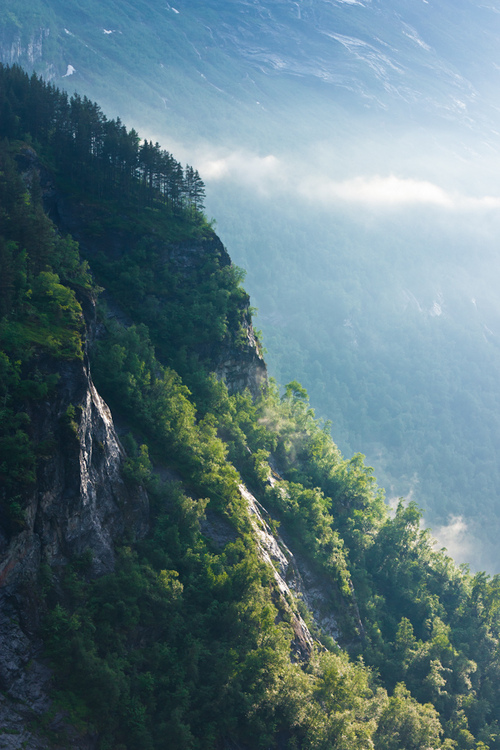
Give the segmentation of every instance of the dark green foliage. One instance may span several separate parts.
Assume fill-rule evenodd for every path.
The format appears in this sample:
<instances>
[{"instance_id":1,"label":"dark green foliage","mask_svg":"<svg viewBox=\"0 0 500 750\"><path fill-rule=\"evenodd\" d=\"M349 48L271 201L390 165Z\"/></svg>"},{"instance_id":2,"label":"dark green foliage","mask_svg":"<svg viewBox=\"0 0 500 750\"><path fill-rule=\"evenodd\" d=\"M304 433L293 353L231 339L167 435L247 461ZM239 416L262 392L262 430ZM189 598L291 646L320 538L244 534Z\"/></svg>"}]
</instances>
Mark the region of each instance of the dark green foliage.
<instances>
[{"instance_id":1,"label":"dark green foliage","mask_svg":"<svg viewBox=\"0 0 500 750\"><path fill-rule=\"evenodd\" d=\"M141 140L135 131L128 131L119 120L108 120L94 102L76 95L71 98L34 76L28 77L20 68L0 66L0 99L13 115L0 123L0 136L35 141L40 158L58 173L59 183L74 202L72 211L79 224L80 241L97 280L134 319L149 325L151 338L163 361L174 367L195 395L197 406L202 412L209 410L218 390L207 379L203 366L223 343L242 346L243 314L248 305L248 296L240 286L241 271L232 265L225 250L202 213L204 187L197 171L188 165L185 169L157 144ZM10 273L4 280L7 293L11 295ZM14 248L0 246L0 253L11 254ZM36 262L43 271L43 259L38 252ZM63 262L66 255L62 247L57 257ZM78 283L67 268L68 280Z\"/></svg>"},{"instance_id":2,"label":"dark green foliage","mask_svg":"<svg viewBox=\"0 0 500 750\"><path fill-rule=\"evenodd\" d=\"M2 524L8 534L21 530L24 524L23 508L26 494L34 484L37 453L43 453L44 447L33 443L30 416L33 404L48 396L58 378L44 366L43 355L66 360L81 359L83 355L82 345L83 323L82 309L75 295L75 288L88 295L93 291L85 263L81 262L76 244L69 238L60 238L43 210L36 175L32 175L31 190L20 178L9 146L5 142L0 149L0 323L0 508Z\"/></svg>"},{"instance_id":3,"label":"dark green foliage","mask_svg":"<svg viewBox=\"0 0 500 750\"><path fill-rule=\"evenodd\" d=\"M167 732L171 747L211 748L227 734L260 737L256 746L265 746L284 722L287 709L282 691L277 690L280 680L293 681L285 627L274 627L275 612L267 585L269 574L258 560L248 539L228 546L222 555L211 554L198 534L198 521L205 503L194 503L173 487L163 488L163 500L170 509L158 517L153 537L139 545L137 552L125 548L120 552L116 572L87 585L71 570L65 576L65 594L73 613L57 604L48 616L45 627L48 650L67 689L83 699L87 716L101 732L101 746L162 747Z\"/></svg>"},{"instance_id":4,"label":"dark green foliage","mask_svg":"<svg viewBox=\"0 0 500 750\"><path fill-rule=\"evenodd\" d=\"M140 145L138 134L133 130L128 131L119 120L108 120L97 105L86 97L75 94L71 97L34 75L30 77L17 65L10 68L0 65L0 111L5 114L0 120L0 137L15 140L32 139L40 145L46 154L71 182L76 181L80 191L89 191L101 198L120 192L123 197L153 208L157 202L176 211L188 211L195 218L203 208L204 186L197 171L188 166L184 169L169 153L161 149L159 144L146 141Z\"/></svg>"}]
</instances>

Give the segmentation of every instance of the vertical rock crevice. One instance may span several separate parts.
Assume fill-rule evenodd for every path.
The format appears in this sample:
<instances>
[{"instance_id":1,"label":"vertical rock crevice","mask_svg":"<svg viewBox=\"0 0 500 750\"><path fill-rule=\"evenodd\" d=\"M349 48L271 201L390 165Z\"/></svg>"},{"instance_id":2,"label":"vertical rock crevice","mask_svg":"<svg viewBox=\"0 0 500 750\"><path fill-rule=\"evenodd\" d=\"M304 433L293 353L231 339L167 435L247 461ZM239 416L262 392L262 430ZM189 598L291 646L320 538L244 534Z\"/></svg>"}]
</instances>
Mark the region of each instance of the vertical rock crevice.
<instances>
[{"instance_id":1,"label":"vertical rock crevice","mask_svg":"<svg viewBox=\"0 0 500 750\"><path fill-rule=\"evenodd\" d=\"M45 608L40 589L41 564L49 565L56 580L70 561L90 551L89 576L98 576L114 570L114 543L126 533L133 539L146 535L149 521L148 497L143 488L127 486L122 477L122 468L126 456L117 436L109 409L95 388L86 362L52 363L60 376L55 392L51 400L37 406L31 417L35 440L44 440L51 449L38 465L36 484L27 502L24 528L9 539L7 533L3 534L0 545L0 692L0 727L4 730L0 740L0 748L43 748L47 745L27 730L28 723L47 713L50 708L51 671L42 659L41 625ZM88 742L75 738L72 747L89 747ZM56 713L54 722L64 722Z\"/></svg>"}]
</instances>

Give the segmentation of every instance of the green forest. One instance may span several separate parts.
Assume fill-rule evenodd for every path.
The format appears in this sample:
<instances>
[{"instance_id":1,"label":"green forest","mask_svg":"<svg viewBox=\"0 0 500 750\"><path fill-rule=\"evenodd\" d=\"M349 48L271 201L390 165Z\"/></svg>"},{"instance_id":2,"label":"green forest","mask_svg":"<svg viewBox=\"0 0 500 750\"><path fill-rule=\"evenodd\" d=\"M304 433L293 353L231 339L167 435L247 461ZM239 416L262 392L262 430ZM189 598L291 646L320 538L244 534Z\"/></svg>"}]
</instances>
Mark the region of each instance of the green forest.
<instances>
[{"instance_id":1,"label":"green forest","mask_svg":"<svg viewBox=\"0 0 500 750\"><path fill-rule=\"evenodd\" d=\"M293 379L282 391L271 380L254 399L248 390L231 392L213 373L213 361L223 347L238 352L245 348L249 298L242 287L243 273L233 264L203 213L204 187L195 168L181 166L170 154L104 114L94 102L64 93L15 67L0 68L0 527L10 545L27 529L26 507L40 468L54 449L55 435L37 441L33 428L37 411L54 396L64 364L89 358L95 385L122 427L127 454L122 480L147 491L150 503L149 533L139 540L126 533L117 541L115 571L99 576L92 575L92 549L60 566L42 563L37 578L44 657L54 673L52 714L62 710L73 730L103 750L163 749L190 750L265 748L364 750L500 750L500 577L470 572L433 546L430 532L421 528L421 510L411 501L390 513L371 470L358 453L346 460L330 437L330 424L318 420L300 383ZM268 511L270 527L283 536L325 590L325 607L335 612L339 637L324 632L299 595L285 598L277 589L272 567L261 558L243 484ZM62 215L50 215L46 175L78 217L77 238L61 231ZM50 714L37 718L31 729L52 748L72 746L65 728L53 731ZM58 428L68 445L77 439L81 405L75 402L62 417ZM308 624L314 645L299 657L292 650L300 617ZM206 532L209 518L227 530L223 544ZM92 336L89 309L95 305L97 318ZM187 247L203 248L186 262Z\"/></svg>"}]
</instances>

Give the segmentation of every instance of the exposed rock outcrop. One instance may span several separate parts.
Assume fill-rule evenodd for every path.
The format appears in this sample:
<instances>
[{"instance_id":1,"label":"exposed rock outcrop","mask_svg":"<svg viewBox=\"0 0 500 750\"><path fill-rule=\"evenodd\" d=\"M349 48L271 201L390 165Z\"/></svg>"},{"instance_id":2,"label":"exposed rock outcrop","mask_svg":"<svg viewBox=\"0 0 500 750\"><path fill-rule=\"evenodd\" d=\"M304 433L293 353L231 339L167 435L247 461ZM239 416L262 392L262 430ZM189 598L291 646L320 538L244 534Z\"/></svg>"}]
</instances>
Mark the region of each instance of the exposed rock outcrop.
<instances>
[{"instance_id":1,"label":"exposed rock outcrop","mask_svg":"<svg viewBox=\"0 0 500 750\"><path fill-rule=\"evenodd\" d=\"M279 596L278 609L286 612L291 621L294 637L291 644L292 658L299 660L307 660L311 654L313 647L313 639L307 626L297 609L292 606L294 599L288 582L298 575L294 561L294 556L279 536L274 534L264 516L265 510L248 489L243 485L239 485L240 492L247 502L260 556L271 568Z\"/></svg>"},{"instance_id":2,"label":"exposed rock outcrop","mask_svg":"<svg viewBox=\"0 0 500 750\"><path fill-rule=\"evenodd\" d=\"M295 551L289 562L286 579L295 595L301 598L310 612L316 625L322 633L337 641L340 635L340 629L336 611L332 605L331 594L331 583L315 573L302 555ZM271 472L268 481L271 486L278 487L278 491L285 493L284 488L277 485L282 479L279 467L275 457L271 455L269 461ZM291 545L283 528L281 543ZM362 629L359 613L357 611L357 618Z\"/></svg>"},{"instance_id":3,"label":"exposed rock outcrop","mask_svg":"<svg viewBox=\"0 0 500 750\"><path fill-rule=\"evenodd\" d=\"M240 311L241 328L237 343L229 337L220 345L209 344L201 348L199 353L210 360L216 376L225 383L230 393L240 392L248 388L254 398L260 393L261 388L266 386L268 381L267 368L251 320L249 296L245 295L241 302ZM201 243L186 243L170 246L164 254L177 270L186 275L190 274L206 253L217 253L221 267L231 265L230 256L218 237L214 235L211 239Z\"/></svg>"},{"instance_id":4,"label":"exposed rock outcrop","mask_svg":"<svg viewBox=\"0 0 500 750\"><path fill-rule=\"evenodd\" d=\"M29 70L42 68L45 80L52 80L56 75L55 65L48 61L44 61L44 47L51 34L51 29L47 26L43 26L29 33L22 33L13 25L6 24L4 28L0 30L0 62L10 65L19 64Z\"/></svg>"},{"instance_id":5,"label":"exposed rock outcrop","mask_svg":"<svg viewBox=\"0 0 500 750\"><path fill-rule=\"evenodd\" d=\"M256 338L250 318L245 311L244 318L244 327L245 343L238 347L228 345L221 348L215 363L215 373L227 386L230 394L248 389L254 398L259 395L261 389L267 385L268 381L266 365L261 353L259 344Z\"/></svg>"},{"instance_id":6,"label":"exposed rock outcrop","mask_svg":"<svg viewBox=\"0 0 500 750\"><path fill-rule=\"evenodd\" d=\"M42 646L39 635L44 606L40 591L40 570L42 564L49 565L56 579L70 560L80 557L89 551L89 575L96 576L111 571L114 565L114 542L126 532L132 537L142 537L148 529L148 499L144 490L127 486L122 479L121 472L125 455L117 437L109 410L95 389L86 362L51 363L60 376L51 400L39 405L31 417L36 442L51 445L38 467L36 485L28 500L25 516L25 528L11 536L5 528L0 534L0 707L0 748L44 748L45 743L28 732L27 723L46 713L51 705L49 695L51 676L49 668L39 660ZM71 747L88 747L87 739L82 745L76 736ZM62 723L62 717L54 714L52 723Z\"/></svg>"},{"instance_id":7,"label":"exposed rock outcrop","mask_svg":"<svg viewBox=\"0 0 500 750\"><path fill-rule=\"evenodd\" d=\"M241 484L239 488L242 497L246 500L259 556L268 565L274 580L274 589L273 598L278 611L278 618L290 622L294 635L291 644L291 658L295 661L307 661L311 655L313 647L313 638L296 605L296 594L301 595L301 585L297 582L300 577L294 556L281 537L269 526L267 512L245 485ZM227 544L236 540L238 535L233 526L220 514L208 510L200 525L202 533L211 540L214 546L221 551Z\"/></svg>"}]
</instances>

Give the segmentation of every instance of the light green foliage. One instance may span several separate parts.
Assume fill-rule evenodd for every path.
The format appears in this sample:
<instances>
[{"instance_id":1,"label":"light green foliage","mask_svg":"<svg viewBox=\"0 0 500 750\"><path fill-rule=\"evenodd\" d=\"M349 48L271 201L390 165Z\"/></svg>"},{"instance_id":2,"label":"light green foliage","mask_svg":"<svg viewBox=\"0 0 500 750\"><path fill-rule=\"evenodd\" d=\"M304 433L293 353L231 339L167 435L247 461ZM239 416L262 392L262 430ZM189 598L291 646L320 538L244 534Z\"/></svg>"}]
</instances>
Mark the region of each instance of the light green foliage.
<instances>
[{"instance_id":1,"label":"light green foliage","mask_svg":"<svg viewBox=\"0 0 500 750\"><path fill-rule=\"evenodd\" d=\"M412 697L403 684L398 684L381 715L375 738L375 747L379 750L422 750L434 750L441 747L440 737L442 730L437 713L431 704L419 705Z\"/></svg>"},{"instance_id":2,"label":"light green foliage","mask_svg":"<svg viewBox=\"0 0 500 750\"><path fill-rule=\"evenodd\" d=\"M374 536L386 517L386 508L383 499L383 494L376 486L372 469L364 465L362 456L357 454L349 460L344 459L329 435L329 426L315 419L314 412L310 407L307 395L298 383L292 382L286 387L284 396L279 400L276 392L271 389L260 407L259 414L261 422L278 435L276 454L282 463L288 477L299 482L301 486L308 489L310 499L301 503L312 515L311 519L319 528L313 535L320 537L319 526L333 530L341 536L349 551L350 559L354 563L372 543ZM292 497L294 493L286 490L285 495Z\"/></svg>"},{"instance_id":3,"label":"light green foliage","mask_svg":"<svg viewBox=\"0 0 500 750\"><path fill-rule=\"evenodd\" d=\"M384 691L374 692L370 674L361 663L352 663L346 653L322 654L317 664L318 679L315 688L315 695L326 711L329 718L326 741L343 750L354 748L371 750L373 746L373 734L376 728L382 705L387 701Z\"/></svg>"},{"instance_id":4,"label":"light green foliage","mask_svg":"<svg viewBox=\"0 0 500 750\"><path fill-rule=\"evenodd\" d=\"M117 329L98 347L94 361L95 378L109 402L121 408L133 424L147 435L151 448L160 462L164 455L202 494L207 494L229 514L242 503L237 489L238 475L226 460L227 449L222 441L218 438L214 420L208 415L196 424L194 406L190 400L190 393L173 370L163 367L156 358L145 325L126 329ZM146 449L144 447L140 456L129 464L129 468L136 476L148 470Z\"/></svg>"}]
</instances>

